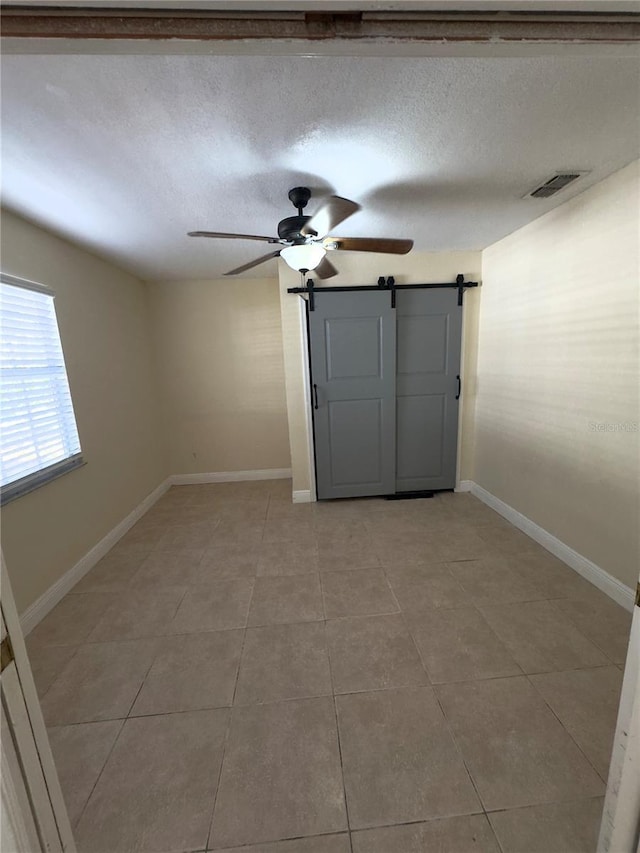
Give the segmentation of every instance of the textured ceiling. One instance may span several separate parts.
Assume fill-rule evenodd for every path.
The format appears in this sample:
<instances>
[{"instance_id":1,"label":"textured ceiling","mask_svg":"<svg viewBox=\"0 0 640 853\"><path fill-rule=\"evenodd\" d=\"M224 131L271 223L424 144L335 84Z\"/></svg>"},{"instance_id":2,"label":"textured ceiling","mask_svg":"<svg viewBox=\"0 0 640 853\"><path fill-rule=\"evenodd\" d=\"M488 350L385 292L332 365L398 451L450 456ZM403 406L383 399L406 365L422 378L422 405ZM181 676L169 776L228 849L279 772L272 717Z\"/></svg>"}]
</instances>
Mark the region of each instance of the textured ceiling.
<instances>
[{"instance_id":1,"label":"textured ceiling","mask_svg":"<svg viewBox=\"0 0 640 853\"><path fill-rule=\"evenodd\" d=\"M441 58L174 56L4 56L2 60L2 144L4 205L114 260L121 266L147 279L211 278L268 250L264 243L189 239L186 231L204 229L275 235L277 220L295 213L286 196L292 185L306 184L319 194L333 192L357 200L364 208L336 230L337 235L412 237L418 250L481 249L638 157L640 86L638 59L613 57ZM551 200L522 200L523 195L558 169L588 169L591 173ZM276 269L273 262L249 272L260 277Z\"/></svg>"}]
</instances>

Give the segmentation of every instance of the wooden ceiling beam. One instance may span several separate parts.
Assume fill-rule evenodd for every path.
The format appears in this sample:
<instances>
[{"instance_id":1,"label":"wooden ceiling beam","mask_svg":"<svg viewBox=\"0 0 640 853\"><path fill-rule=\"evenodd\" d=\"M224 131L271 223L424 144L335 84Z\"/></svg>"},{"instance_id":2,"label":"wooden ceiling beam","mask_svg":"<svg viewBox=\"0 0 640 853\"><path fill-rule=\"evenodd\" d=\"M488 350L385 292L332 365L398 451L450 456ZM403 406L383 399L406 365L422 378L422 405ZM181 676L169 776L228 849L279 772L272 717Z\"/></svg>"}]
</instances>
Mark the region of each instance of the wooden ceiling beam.
<instances>
[{"instance_id":1,"label":"wooden ceiling beam","mask_svg":"<svg viewBox=\"0 0 640 853\"><path fill-rule=\"evenodd\" d=\"M3 38L17 39L64 39L183 40L215 41L226 40L320 40L337 39L360 40L391 40L408 43L472 42L479 43L585 43L627 44L640 42L640 15L624 13L614 14L518 13L496 12L479 13L423 12L239 12L78 8L68 9L0 5Z\"/></svg>"}]
</instances>

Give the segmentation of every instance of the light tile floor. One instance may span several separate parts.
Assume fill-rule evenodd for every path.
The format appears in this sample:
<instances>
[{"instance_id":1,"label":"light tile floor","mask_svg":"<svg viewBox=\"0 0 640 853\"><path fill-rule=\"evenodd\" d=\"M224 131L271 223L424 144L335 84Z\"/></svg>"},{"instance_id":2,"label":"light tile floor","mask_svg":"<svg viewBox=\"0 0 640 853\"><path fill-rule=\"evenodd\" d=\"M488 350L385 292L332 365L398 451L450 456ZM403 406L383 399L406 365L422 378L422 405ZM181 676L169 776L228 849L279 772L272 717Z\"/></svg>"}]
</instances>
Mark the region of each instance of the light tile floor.
<instances>
[{"instance_id":1,"label":"light tile floor","mask_svg":"<svg viewBox=\"0 0 640 853\"><path fill-rule=\"evenodd\" d=\"M170 853L241 850L249 853L468 853L591 853L595 848L630 623L629 614L469 494L442 493L428 500L390 502L376 499L292 506L290 481L173 487L28 636L28 646L57 765L81 853Z\"/></svg>"}]
</instances>

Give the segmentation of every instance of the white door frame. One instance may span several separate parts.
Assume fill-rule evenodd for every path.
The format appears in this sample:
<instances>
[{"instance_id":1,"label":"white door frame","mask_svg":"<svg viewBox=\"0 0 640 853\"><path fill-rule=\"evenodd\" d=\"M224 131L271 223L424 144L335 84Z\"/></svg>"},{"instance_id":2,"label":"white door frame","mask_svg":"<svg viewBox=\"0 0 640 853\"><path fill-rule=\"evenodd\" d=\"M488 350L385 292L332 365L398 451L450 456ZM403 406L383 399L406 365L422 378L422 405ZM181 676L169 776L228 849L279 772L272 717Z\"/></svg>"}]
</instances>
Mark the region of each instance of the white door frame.
<instances>
[{"instance_id":1,"label":"white door frame","mask_svg":"<svg viewBox=\"0 0 640 853\"><path fill-rule=\"evenodd\" d=\"M617 721L597 853L633 853L640 849L640 580L637 590Z\"/></svg>"},{"instance_id":2,"label":"white door frame","mask_svg":"<svg viewBox=\"0 0 640 853\"><path fill-rule=\"evenodd\" d=\"M1 729L0 742L1 760L0 779L1 797L0 820L0 836L3 848L11 853L41 849L40 840L16 745L3 701L1 716ZM13 672L6 672L7 679L18 679L14 668ZM14 683L8 688L19 693L19 686Z\"/></svg>"},{"instance_id":3,"label":"white door frame","mask_svg":"<svg viewBox=\"0 0 640 853\"><path fill-rule=\"evenodd\" d=\"M0 554L1 572L2 671L0 676L2 727L2 753L1 822L4 835L2 850L10 853L76 853L76 848L28 658L20 624L3 555Z\"/></svg>"}]
</instances>

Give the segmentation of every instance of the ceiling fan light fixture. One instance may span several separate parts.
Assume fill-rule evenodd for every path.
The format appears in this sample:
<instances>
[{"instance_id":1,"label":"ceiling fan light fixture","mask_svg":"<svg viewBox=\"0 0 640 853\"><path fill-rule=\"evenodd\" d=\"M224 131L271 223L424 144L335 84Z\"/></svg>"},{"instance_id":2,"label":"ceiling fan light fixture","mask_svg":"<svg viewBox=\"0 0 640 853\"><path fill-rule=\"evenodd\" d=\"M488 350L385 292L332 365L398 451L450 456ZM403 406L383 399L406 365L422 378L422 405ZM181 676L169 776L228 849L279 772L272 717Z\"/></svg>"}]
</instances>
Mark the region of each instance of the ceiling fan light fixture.
<instances>
[{"instance_id":1,"label":"ceiling fan light fixture","mask_svg":"<svg viewBox=\"0 0 640 853\"><path fill-rule=\"evenodd\" d=\"M280 257L286 262L288 266L297 271L305 270L309 271L315 269L320 263L326 255L326 250L320 245L313 243L302 244L286 247L280 251Z\"/></svg>"}]
</instances>

